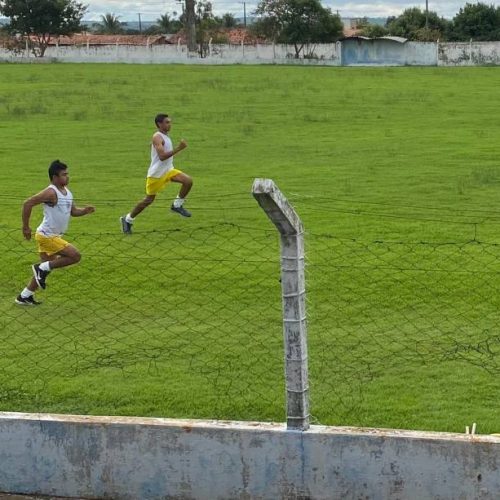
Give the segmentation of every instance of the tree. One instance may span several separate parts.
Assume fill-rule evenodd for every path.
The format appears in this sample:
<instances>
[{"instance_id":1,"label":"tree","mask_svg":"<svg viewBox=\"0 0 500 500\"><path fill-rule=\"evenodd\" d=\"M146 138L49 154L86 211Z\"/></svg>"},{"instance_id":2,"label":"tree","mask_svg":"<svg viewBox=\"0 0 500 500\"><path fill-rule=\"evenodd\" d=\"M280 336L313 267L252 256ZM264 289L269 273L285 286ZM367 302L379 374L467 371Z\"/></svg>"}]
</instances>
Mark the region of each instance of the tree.
<instances>
[{"instance_id":1,"label":"tree","mask_svg":"<svg viewBox=\"0 0 500 500\"><path fill-rule=\"evenodd\" d=\"M80 22L88 7L73 0L0 0L0 14L10 19L7 29L11 33L16 33L28 37L28 42L35 57L43 57L47 47L53 37L64 35L69 36L82 29Z\"/></svg>"},{"instance_id":2,"label":"tree","mask_svg":"<svg viewBox=\"0 0 500 500\"><path fill-rule=\"evenodd\" d=\"M221 23L222 27L229 29L237 26L237 22L233 14L229 13L224 13L221 19Z\"/></svg>"},{"instance_id":3,"label":"tree","mask_svg":"<svg viewBox=\"0 0 500 500\"><path fill-rule=\"evenodd\" d=\"M336 40L342 35L343 26L339 16L333 14L329 9L322 6L319 0L261 0L255 13L261 18L256 21L255 32L279 43L289 43L294 45L295 53L295 58L299 58L304 47L316 43L328 43Z\"/></svg>"},{"instance_id":4,"label":"tree","mask_svg":"<svg viewBox=\"0 0 500 500\"><path fill-rule=\"evenodd\" d=\"M156 20L156 24L153 25L144 30L144 34L149 35L169 34L176 33L182 28L182 21L171 18L168 14L163 14ZM175 11L173 15L177 15Z\"/></svg>"},{"instance_id":5,"label":"tree","mask_svg":"<svg viewBox=\"0 0 500 500\"><path fill-rule=\"evenodd\" d=\"M374 24L370 23L366 17L358 24L359 35L364 36L371 38L376 38L388 35L388 31L385 27L378 24Z\"/></svg>"},{"instance_id":6,"label":"tree","mask_svg":"<svg viewBox=\"0 0 500 500\"><path fill-rule=\"evenodd\" d=\"M208 42L213 36L219 27L219 24L213 14L212 3L207 0L201 0L196 3L196 40L199 46L199 52L201 57L205 56L208 49Z\"/></svg>"},{"instance_id":7,"label":"tree","mask_svg":"<svg viewBox=\"0 0 500 500\"><path fill-rule=\"evenodd\" d=\"M449 30L450 22L443 18L440 18L435 12L429 11L427 17L425 12L416 7L407 9L399 17L392 17L387 20L386 27L391 35L404 37L410 40L428 41L440 39L443 40Z\"/></svg>"},{"instance_id":8,"label":"tree","mask_svg":"<svg viewBox=\"0 0 500 500\"><path fill-rule=\"evenodd\" d=\"M473 4L467 3L458 13L453 19L450 31L450 39L466 41L473 39L479 41L496 41L500 40L500 7L496 7L482 3Z\"/></svg>"},{"instance_id":9,"label":"tree","mask_svg":"<svg viewBox=\"0 0 500 500\"><path fill-rule=\"evenodd\" d=\"M156 23L161 30L161 33L166 34L171 32L173 21L169 16L168 14L162 14L156 21Z\"/></svg>"},{"instance_id":10,"label":"tree","mask_svg":"<svg viewBox=\"0 0 500 500\"><path fill-rule=\"evenodd\" d=\"M115 15L111 13L107 13L101 16L101 22L98 28L98 33L103 34L119 34L123 33L123 28L122 24L119 19L119 16L115 16Z\"/></svg>"}]
</instances>

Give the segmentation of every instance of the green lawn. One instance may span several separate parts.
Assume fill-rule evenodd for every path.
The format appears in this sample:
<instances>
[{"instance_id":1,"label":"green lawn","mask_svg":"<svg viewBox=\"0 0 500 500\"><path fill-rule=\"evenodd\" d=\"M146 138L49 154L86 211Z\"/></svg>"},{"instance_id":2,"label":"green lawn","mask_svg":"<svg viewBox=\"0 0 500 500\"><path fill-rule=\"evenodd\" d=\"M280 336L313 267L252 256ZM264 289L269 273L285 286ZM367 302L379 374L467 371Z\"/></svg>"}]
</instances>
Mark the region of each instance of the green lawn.
<instances>
[{"instance_id":1,"label":"green lawn","mask_svg":"<svg viewBox=\"0 0 500 500\"><path fill-rule=\"evenodd\" d=\"M20 65L0 64L0 222L2 261L0 268L0 410L284 421L285 413L279 269L279 242L276 232L249 193L254 177L271 177L297 209L306 226L311 410L318 423L458 431L476 421L479 433L500 432L496 400L500 392L500 236L498 137L500 133L500 68L311 68L262 66ZM30 275L29 265L36 260L33 243L22 241L19 212L24 199L47 185L46 167L56 157L70 164L71 188L79 204L94 203L96 214L72 220L67 236L84 254L79 266L53 272L39 308L23 309L12 303ZM195 183L188 205L194 217L185 220L168 212L175 188L170 185L153 206L137 219L134 236L123 237L117 220L142 197L154 115L160 111L173 115L173 143L185 137L190 147L176 158L176 166L193 176ZM41 211L34 210L32 228L38 224Z\"/></svg>"}]
</instances>

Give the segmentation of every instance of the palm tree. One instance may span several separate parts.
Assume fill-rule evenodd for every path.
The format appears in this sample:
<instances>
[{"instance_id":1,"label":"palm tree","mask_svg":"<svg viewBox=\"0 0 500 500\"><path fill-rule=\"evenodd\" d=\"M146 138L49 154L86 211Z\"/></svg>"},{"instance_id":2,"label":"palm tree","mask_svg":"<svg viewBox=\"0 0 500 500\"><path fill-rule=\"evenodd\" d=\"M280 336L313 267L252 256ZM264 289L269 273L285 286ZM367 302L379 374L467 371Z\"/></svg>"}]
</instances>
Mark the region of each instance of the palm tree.
<instances>
[{"instance_id":1,"label":"palm tree","mask_svg":"<svg viewBox=\"0 0 500 500\"><path fill-rule=\"evenodd\" d=\"M172 27L172 21L169 16L168 14L162 14L156 21L156 22L160 29L163 34L165 34L170 33L170 31Z\"/></svg>"},{"instance_id":2,"label":"palm tree","mask_svg":"<svg viewBox=\"0 0 500 500\"><path fill-rule=\"evenodd\" d=\"M101 23L99 31L104 34L119 34L123 32L123 29L120 21L119 20L119 16L115 16L115 15L111 13L107 13L101 16Z\"/></svg>"}]
</instances>

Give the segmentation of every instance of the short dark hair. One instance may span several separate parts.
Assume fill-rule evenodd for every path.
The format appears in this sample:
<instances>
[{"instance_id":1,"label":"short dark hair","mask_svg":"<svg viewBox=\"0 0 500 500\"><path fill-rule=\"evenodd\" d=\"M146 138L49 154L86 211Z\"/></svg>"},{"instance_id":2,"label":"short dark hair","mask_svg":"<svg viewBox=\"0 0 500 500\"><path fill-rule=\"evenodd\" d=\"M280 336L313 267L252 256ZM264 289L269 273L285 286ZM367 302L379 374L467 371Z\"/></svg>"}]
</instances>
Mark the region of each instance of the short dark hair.
<instances>
[{"instance_id":1,"label":"short dark hair","mask_svg":"<svg viewBox=\"0 0 500 500\"><path fill-rule=\"evenodd\" d=\"M167 119L169 115L167 114L157 114L155 118L155 123L157 127L166 117Z\"/></svg>"},{"instance_id":2,"label":"short dark hair","mask_svg":"<svg viewBox=\"0 0 500 500\"><path fill-rule=\"evenodd\" d=\"M50 165L48 172L50 180L51 180L56 176L58 176L60 172L61 172L68 169L67 165L63 163L59 160L54 160Z\"/></svg>"}]
</instances>

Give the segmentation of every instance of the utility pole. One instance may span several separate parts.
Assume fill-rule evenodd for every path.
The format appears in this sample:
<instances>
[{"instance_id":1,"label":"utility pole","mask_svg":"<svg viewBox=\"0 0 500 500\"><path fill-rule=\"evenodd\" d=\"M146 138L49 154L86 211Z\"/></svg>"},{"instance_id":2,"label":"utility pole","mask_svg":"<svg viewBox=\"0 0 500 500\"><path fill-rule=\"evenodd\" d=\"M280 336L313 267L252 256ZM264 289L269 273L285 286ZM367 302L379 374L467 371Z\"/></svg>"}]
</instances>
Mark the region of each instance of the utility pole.
<instances>
[{"instance_id":1,"label":"utility pole","mask_svg":"<svg viewBox=\"0 0 500 500\"><path fill-rule=\"evenodd\" d=\"M426 0L426 13L425 24L425 28L428 29L428 0Z\"/></svg>"},{"instance_id":2,"label":"utility pole","mask_svg":"<svg viewBox=\"0 0 500 500\"><path fill-rule=\"evenodd\" d=\"M246 2L241 2L243 3L244 11L244 26L246 29L247 24L246 13Z\"/></svg>"},{"instance_id":3,"label":"utility pole","mask_svg":"<svg viewBox=\"0 0 500 500\"><path fill-rule=\"evenodd\" d=\"M141 17L141 13L138 13L139 25L139 30L140 34L142 34L142 30Z\"/></svg>"}]
</instances>

